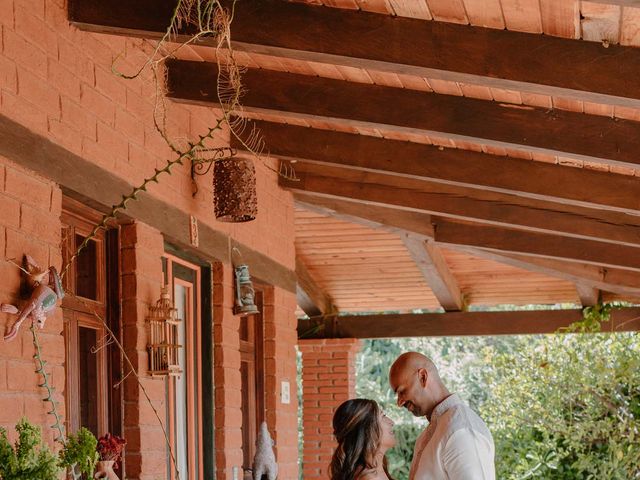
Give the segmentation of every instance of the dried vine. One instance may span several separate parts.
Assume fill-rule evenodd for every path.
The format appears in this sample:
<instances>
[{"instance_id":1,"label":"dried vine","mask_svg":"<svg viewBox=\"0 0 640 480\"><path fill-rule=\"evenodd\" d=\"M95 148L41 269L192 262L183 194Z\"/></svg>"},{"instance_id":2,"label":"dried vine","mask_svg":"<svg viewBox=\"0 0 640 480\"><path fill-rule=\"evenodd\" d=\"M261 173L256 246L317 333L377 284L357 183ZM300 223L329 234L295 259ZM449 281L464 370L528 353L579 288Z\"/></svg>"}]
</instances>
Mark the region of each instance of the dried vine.
<instances>
[{"instance_id":1,"label":"dried vine","mask_svg":"<svg viewBox=\"0 0 640 480\"><path fill-rule=\"evenodd\" d=\"M213 138L214 133L222 128L223 119L220 119L215 126L209 128L207 133L199 136L199 140L194 143L189 142L189 149L183 152L179 150L174 146L171 147L178 156L176 159L169 160L162 169L155 169L154 175L148 177L138 186L134 187L129 195L123 195L121 202L113 206L109 212L103 216L101 221L97 224L66 263L61 274L61 278L64 278L70 266L77 258L81 252L97 234L100 230L105 229L108 222L114 220L119 212L126 210L128 201L137 200L137 196L142 192L146 192L149 184L154 183L159 183L158 178L161 174L165 173L170 174L173 167L177 164L182 165L184 160L193 158L199 151L206 148L205 141Z\"/></svg>"}]
</instances>

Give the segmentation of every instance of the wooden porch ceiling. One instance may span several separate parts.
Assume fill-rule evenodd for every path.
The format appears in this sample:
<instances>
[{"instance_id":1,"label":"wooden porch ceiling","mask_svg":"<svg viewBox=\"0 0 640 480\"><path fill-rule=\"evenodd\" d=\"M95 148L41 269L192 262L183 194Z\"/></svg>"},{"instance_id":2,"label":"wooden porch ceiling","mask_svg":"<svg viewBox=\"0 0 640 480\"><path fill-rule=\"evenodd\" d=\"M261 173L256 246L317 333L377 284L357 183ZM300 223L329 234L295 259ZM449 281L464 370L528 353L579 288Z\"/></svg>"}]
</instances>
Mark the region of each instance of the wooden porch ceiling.
<instances>
[{"instance_id":1,"label":"wooden porch ceiling","mask_svg":"<svg viewBox=\"0 0 640 480\"><path fill-rule=\"evenodd\" d=\"M640 299L640 85L640 9L626 0L597 2L565 0L344 0L295 2L255 0L237 2L232 30L237 59L246 66L244 108L262 132L270 155L293 163L300 181L281 181L282 186L291 190L297 203L297 265L300 306L313 317L333 313L441 308L452 313L469 305L544 303L593 304L601 291L604 299ZM175 0L70 0L70 20L84 30L158 39L166 28ZM214 54L207 42L180 51L180 57L168 63L168 95L175 100L216 107ZM560 319L529 328L510 320L490 323L493 333L554 331ZM476 314L466 313L465 323L443 321L435 330L451 333L482 331L486 327L470 326ZM362 323L343 319L335 335L367 336L372 332L343 326ZM388 316L373 337L399 332ZM401 320L413 328L417 320Z\"/></svg>"}]
</instances>

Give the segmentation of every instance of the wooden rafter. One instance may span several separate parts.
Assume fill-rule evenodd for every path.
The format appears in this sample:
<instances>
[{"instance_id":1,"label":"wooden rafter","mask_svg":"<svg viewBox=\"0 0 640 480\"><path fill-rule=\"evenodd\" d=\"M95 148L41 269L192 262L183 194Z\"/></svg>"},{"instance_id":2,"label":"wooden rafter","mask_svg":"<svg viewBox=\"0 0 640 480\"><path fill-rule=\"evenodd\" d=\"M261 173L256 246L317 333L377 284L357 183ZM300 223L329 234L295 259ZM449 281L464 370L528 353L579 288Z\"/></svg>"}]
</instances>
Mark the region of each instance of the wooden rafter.
<instances>
[{"instance_id":1,"label":"wooden rafter","mask_svg":"<svg viewBox=\"0 0 640 480\"><path fill-rule=\"evenodd\" d=\"M638 87L627 79L640 76L640 50L630 47L609 44L607 49L601 43L566 39L549 36L406 18L274 1L254 0L236 3L233 27L235 49L285 58L432 78L548 95L557 95L585 101L638 107L640 95ZM157 38L164 33L175 2L170 0L113 0L106 2L99 0L71 0L69 19L81 28L92 31Z\"/></svg>"},{"instance_id":2,"label":"wooden rafter","mask_svg":"<svg viewBox=\"0 0 640 480\"><path fill-rule=\"evenodd\" d=\"M484 312L458 312L415 314L391 314L340 316L315 334L315 338L370 338L436 336L530 334L554 333L561 329L582 318L582 312L578 309L562 310L514 311ZM627 308L613 311L611 321L603 325L603 331L636 331L640 329L640 308ZM307 321L298 321L298 336L311 331L312 325Z\"/></svg>"},{"instance_id":3,"label":"wooden rafter","mask_svg":"<svg viewBox=\"0 0 640 480\"><path fill-rule=\"evenodd\" d=\"M331 299L314 280L303 261L298 256L296 258L297 292L296 290L298 306L310 317L315 317L331 313L337 312Z\"/></svg>"},{"instance_id":4,"label":"wooden rafter","mask_svg":"<svg viewBox=\"0 0 640 480\"><path fill-rule=\"evenodd\" d=\"M464 304L463 297L457 282L450 270L439 248L435 245L433 241L411 233L404 232L400 236L410 255L423 275L427 283L434 294L438 301L445 311L459 311L463 309Z\"/></svg>"},{"instance_id":5,"label":"wooden rafter","mask_svg":"<svg viewBox=\"0 0 640 480\"><path fill-rule=\"evenodd\" d=\"M592 288L634 297L640 297L640 273L628 270L608 268L582 263L551 259L506 252L498 252L482 248L449 244L448 248L466 252L472 255L526 270L560 278L575 283L587 284ZM426 214L397 210L398 215L393 215L394 210L386 207L364 205L350 200L320 197L303 194L296 194L297 204L323 214L366 226L381 225L383 229L389 227L389 219L393 222L392 231L405 230L426 238L433 238L432 217Z\"/></svg>"},{"instance_id":6,"label":"wooden rafter","mask_svg":"<svg viewBox=\"0 0 640 480\"><path fill-rule=\"evenodd\" d=\"M281 184L294 192L339 199L350 199L364 204L382 206L449 217L464 220L482 222L505 227L516 227L535 232L544 232L605 241L627 245L640 245L640 218L622 213L560 204L505 194L375 173L303 163L299 163L295 166L299 181L281 180Z\"/></svg>"},{"instance_id":7,"label":"wooden rafter","mask_svg":"<svg viewBox=\"0 0 640 480\"><path fill-rule=\"evenodd\" d=\"M296 204L308 210L338 219L372 228L383 229L397 234L408 231L424 237L433 238L434 233L430 215L424 213L379 206L372 207L358 202L334 198L314 196L303 193L296 193L294 197Z\"/></svg>"},{"instance_id":8,"label":"wooden rafter","mask_svg":"<svg viewBox=\"0 0 640 480\"><path fill-rule=\"evenodd\" d=\"M563 279L572 282L590 286L591 288L633 297L640 298L640 274L634 271L596 266L587 264L524 255L505 252L498 252L481 248L449 245L450 249L467 252L472 255L515 267Z\"/></svg>"},{"instance_id":9,"label":"wooden rafter","mask_svg":"<svg viewBox=\"0 0 640 480\"><path fill-rule=\"evenodd\" d=\"M517 148L591 161L636 168L640 163L637 153L640 148L640 122L613 119L607 117L566 111L498 103L491 101L374 85L363 84L297 74L255 69L248 69L242 80L247 92L243 97L243 110L248 113L277 113L282 119L293 118L337 122L343 125L423 134L499 147ZM168 95L177 100L212 106L218 106L215 82L210 81L217 76L217 64L189 61L168 62Z\"/></svg>"},{"instance_id":10,"label":"wooden rafter","mask_svg":"<svg viewBox=\"0 0 640 480\"><path fill-rule=\"evenodd\" d=\"M597 304L599 299L599 293L598 289L594 288L590 285L582 282L578 282L575 284L581 304L584 307L592 306Z\"/></svg>"},{"instance_id":11,"label":"wooden rafter","mask_svg":"<svg viewBox=\"0 0 640 480\"><path fill-rule=\"evenodd\" d=\"M458 222L440 218L434 218L433 222L435 226L435 241L442 245L462 245L480 247L501 252L518 253L545 258L553 258L608 267L640 271L640 248L619 245L615 245L597 241L574 238L570 239L562 236L504 228L467 222Z\"/></svg>"},{"instance_id":12,"label":"wooden rafter","mask_svg":"<svg viewBox=\"0 0 640 480\"><path fill-rule=\"evenodd\" d=\"M636 215L640 214L640 182L635 177L585 169L579 169L532 161L477 152L346 133L295 126L270 122L256 121L255 125L267 141L269 153L280 158L382 173L417 179L423 179L441 183L495 191L567 204L616 210ZM231 144L238 149L244 148L234 136Z\"/></svg>"}]
</instances>

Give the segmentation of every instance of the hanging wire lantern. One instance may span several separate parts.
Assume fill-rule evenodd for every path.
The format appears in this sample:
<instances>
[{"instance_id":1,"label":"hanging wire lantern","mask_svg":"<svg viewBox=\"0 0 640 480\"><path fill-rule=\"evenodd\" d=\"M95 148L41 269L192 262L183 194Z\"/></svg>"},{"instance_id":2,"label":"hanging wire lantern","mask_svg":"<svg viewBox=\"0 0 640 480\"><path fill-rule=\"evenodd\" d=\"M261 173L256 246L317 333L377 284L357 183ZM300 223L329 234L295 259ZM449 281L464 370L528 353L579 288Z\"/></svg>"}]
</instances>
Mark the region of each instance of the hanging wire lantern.
<instances>
[{"instance_id":1,"label":"hanging wire lantern","mask_svg":"<svg viewBox=\"0 0 640 480\"><path fill-rule=\"evenodd\" d=\"M215 161L213 179L215 216L219 221L228 222L245 222L254 220L257 214L256 174L253 162L247 158L226 158Z\"/></svg>"},{"instance_id":2,"label":"hanging wire lantern","mask_svg":"<svg viewBox=\"0 0 640 480\"><path fill-rule=\"evenodd\" d=\"M181 322L177 315L177 310L171 301L168 286L164 286L161 291L161 296L154 306L149 307L149 313L147 319L149 326L149 337L150 341L148 345L149 361L149 373L153 376L179 376L182 372L179 365L179 349L183 346L179 345L178 328Z\"/></svg>"}]
</instances>

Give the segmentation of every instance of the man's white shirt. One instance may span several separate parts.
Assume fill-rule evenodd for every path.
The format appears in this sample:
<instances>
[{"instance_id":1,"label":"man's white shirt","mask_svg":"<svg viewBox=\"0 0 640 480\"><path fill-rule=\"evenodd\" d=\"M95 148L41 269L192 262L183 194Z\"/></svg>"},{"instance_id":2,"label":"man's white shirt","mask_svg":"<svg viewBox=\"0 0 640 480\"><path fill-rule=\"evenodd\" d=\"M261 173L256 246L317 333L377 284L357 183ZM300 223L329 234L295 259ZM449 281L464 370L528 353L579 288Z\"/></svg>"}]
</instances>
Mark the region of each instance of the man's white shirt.
<instances>
[{"instance_id":1,"label":"man's white shirt","mask_svg":"<svg viewBox=\"0 0 640 480\"><path fill-rule=\"evenodd\" d=\"M495 480L494 445L491 434L482 419L455 394L452 394L434 408L429 425L418 438L415 445L409 480Z\"/></svg>"}]
</instances>

